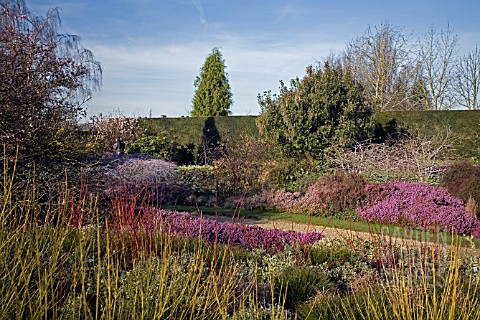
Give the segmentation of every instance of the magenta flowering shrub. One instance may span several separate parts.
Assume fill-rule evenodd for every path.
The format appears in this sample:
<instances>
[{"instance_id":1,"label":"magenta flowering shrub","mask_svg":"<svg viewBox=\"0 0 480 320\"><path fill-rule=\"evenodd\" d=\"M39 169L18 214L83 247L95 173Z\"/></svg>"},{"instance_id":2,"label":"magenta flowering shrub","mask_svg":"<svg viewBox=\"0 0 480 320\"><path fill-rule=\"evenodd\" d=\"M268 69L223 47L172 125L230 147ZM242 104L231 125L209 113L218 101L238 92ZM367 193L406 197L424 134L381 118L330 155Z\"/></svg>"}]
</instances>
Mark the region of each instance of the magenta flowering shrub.
<instances>
[{"instance_id":1,"label":"magenta flowering shrub","mask_svg":"<svg viewBox=\"0 0 480 320\"><path fill-rule=\"evenodd\" d=\"M388 182L382 185L370 185L366 188L370 194L373 194L368 204L357 209L357 213L360 218L366 221L391 224L398 224L426 230L433 229L460 234L474 234L478 233L479 227L479 223L468 214L462 201L450 194L446 189L429 185L425 183L419 183L402 181L400 182Z\"/></svg>"},{"instance_id":2,"label":"magenta flowering shrub","mask_svg":"<svg viewBox=\"0 0 480 320\"><path fill-rule=\"evenodd\" d=\"M266 192L250 197L244 200L244 207L248 209L268 209L289 210L293 208L298 201L300 194L299 192L291 192L284 190L275 190L277 191Z\"/></svg>"},{"instance_id":3,"label":"magenta flowering shrub","mask_svg":"<svg viewBox=\"0 0 480 320\"><path fill-rule=\"evenodd\" d=\"M314 215L320 214L323 215L355 210L357 206L361 205L367 196L365 187L368 183L366 179L356 173L344 172L338 172L334 174L325 174L316 182L309 187L305 194L300 200L297 206L297 211L302 212L307 212Z\"/></svg>"},{"instance_id":4,"label":"magenta flowering shrub","mask_svg":"<svg viewBox=\"0 0 480 320\"><path fill-rule=\"evenodd\" d=\"M282 249L286 245L301 244L299 245L310 244L322 239L323 235L317 232L305 233L297 232L292 230L286 231L275 229L264 229L257 226L245 225L238 223L226 222L222 222L206 219L199 219L194 217L188 213L164 210L156 210L148 215L144 215L142 223L147 231L160 230L168 232L172 234L196 238L201 237L203 241L212 243L213 242L240 245L249 248L264 248L268 250L277 250Z\"/></svg>"}]
</instances>

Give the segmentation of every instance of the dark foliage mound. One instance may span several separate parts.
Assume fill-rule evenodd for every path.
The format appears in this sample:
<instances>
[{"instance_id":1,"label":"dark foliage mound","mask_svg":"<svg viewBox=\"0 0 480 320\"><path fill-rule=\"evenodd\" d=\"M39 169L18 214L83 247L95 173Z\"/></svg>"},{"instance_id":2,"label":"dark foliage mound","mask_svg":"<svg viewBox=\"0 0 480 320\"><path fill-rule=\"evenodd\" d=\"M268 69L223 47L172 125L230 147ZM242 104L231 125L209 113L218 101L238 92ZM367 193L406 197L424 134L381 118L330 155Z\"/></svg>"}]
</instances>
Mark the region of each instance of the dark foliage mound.
<instances>
[{"instance_id":1,"label":"dark foliage mound","mask_svg":"<svg viewBox=\"0 0 480 320\"><path fill-rule=\"evenodd\" d=\"M460 162L462 163L457 163L451 166L445 171L441 181L442 186L446 188L451 194L461 199L466 203L468 202L471 196L477 205L477 214L478 212L478 205L480 202L480 166L469 162Z\"/></svg>"}]
</instances>

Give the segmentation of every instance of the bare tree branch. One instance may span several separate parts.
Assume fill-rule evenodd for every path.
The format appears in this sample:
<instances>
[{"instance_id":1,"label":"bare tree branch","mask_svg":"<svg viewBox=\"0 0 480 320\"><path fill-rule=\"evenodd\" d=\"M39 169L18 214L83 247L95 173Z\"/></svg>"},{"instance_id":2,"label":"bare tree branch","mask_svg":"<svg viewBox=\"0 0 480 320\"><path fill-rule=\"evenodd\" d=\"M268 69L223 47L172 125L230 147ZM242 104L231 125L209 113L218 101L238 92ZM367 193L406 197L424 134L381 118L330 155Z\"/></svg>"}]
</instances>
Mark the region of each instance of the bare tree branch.
<instances>
[{"instance_id":1,"label":"bare tree branch","mask_svg":"<svg viewBox=\"0 0 480 320\"><path fill-rule=\"evenodd\" d=\"M476 110L480 109L480 102L479 98L480 88L480 52L477 46L473 51L462 57L457 65L457 75L455 85L459 98L458 103L469 110Z\"/></svg>"},{"instance_id":2,"label":"bare tree branch","mask_svg":"<svg viewBox=\"0 0 480 320\"><path fill-rule=\"evenodd\" d=\"M459 46L458 38L453 29L448 24L446 29L439 31L432 26L428 31L419 46L419 50L418 54L423 67L423 74L427 83L428 89L432 96L434 110L442 110L451 108L455 100L454 95L454 91L452 87L454 78L454 67L456 63L456 56Z\"/></svg>"}]
</instances>

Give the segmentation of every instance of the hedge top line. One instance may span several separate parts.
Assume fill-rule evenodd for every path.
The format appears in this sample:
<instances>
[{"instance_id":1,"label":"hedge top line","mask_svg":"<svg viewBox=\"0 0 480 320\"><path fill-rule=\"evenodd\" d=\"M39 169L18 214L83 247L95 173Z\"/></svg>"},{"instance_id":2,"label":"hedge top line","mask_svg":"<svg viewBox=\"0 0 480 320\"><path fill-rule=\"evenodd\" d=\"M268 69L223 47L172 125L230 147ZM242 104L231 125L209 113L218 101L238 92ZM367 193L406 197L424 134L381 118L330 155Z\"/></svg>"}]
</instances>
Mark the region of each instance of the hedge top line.
<instances>
[{"instance_id":1,"label":"hedge top line","mask_svg":"<svg viewBox=\"0 0 480 320\"><path fill-rule=\"evenodd\" d=\"M457 140L455 153L459 156L468 158L473 157L480 158L480 110L451 110L449 111L389 111L376 114L374 119L384 126L393 120L401 127L407 128L414 128L427 135L435 135L438 130L449 129L457 136ZM148 130L159 133L163 133L175 139L178 143L199 145L206 133L217 130L220 139L224 140L233 139L243 136L258 136L259 132L256 122L257 116L253 115L247 116L236 116L196 117L171 117L149 118L140 118L140 125Z\"/></svg>"}]
</instances>

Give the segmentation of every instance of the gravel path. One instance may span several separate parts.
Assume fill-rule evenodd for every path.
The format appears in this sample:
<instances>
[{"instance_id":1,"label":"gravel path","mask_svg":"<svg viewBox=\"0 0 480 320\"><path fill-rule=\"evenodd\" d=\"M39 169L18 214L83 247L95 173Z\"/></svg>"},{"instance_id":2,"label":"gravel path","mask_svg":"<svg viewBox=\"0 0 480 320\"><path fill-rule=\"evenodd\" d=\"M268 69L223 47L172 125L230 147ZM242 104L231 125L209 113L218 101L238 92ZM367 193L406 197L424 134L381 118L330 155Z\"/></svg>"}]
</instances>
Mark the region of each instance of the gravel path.
<instances>
[{"instance_id":1,"label":"gravel path","mask_svg":"<svg viewBox=\"0 0 480 320\"><path fill-rule=\"evenodd\" d=\"M302 232L318 232L322 233L325 237L344 237L348 236L365 237L369 237L371 234L342 229L312 225L300 223L291 222L284 220L253 219L243 218L234 218L221 216L207 215L204 214L203 217L209 219L213 219L219 221L226 221L245 224L246 225L255 225L267 229L278 229L287 231L292 230Z\"/></svg>"}]
</instances>

